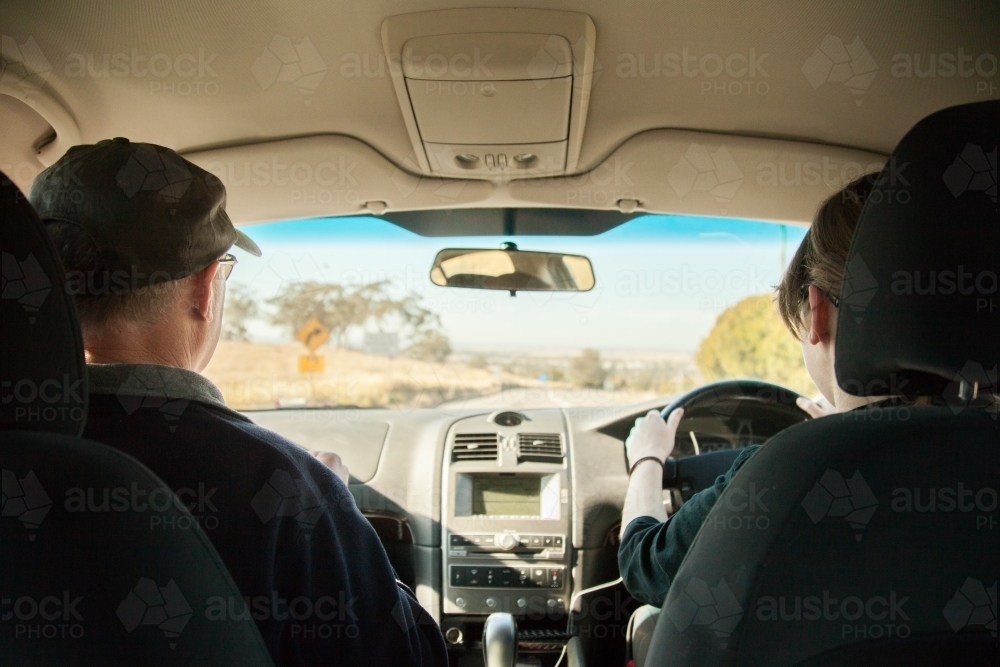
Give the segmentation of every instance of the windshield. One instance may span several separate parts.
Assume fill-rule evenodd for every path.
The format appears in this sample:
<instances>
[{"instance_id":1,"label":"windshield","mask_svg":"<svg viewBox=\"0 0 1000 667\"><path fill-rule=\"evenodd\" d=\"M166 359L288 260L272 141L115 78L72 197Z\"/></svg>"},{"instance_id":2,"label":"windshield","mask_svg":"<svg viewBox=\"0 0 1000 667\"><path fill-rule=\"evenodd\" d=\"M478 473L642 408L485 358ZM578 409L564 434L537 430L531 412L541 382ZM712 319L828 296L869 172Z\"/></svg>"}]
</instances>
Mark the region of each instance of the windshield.
<instances>
[{"instance_id":1,"label":"windshield","mask_svg":"<svg viewBox=\"0 0 1000 667\"><path fill-rule=\"evenodd\" d=\"M312 407L462 408L620 406L679 393L708 381L730 377L754 377L777 382L808 394L815 393L802 364L799 348L773 309L773 289L806 228L737 219L652 215L639 217L597 236L423 237L376 217L296 220L245 228L265 252L261 259L238 253L239 263L228 282L222 341L205 374L220 387L229 405L237 409ZM587 292L510 292L436 286L429 276L437 252L448 247L496 249L509 240L522 250L564 253L589 257L597 283Z\"/></svg>"}]
</instances>

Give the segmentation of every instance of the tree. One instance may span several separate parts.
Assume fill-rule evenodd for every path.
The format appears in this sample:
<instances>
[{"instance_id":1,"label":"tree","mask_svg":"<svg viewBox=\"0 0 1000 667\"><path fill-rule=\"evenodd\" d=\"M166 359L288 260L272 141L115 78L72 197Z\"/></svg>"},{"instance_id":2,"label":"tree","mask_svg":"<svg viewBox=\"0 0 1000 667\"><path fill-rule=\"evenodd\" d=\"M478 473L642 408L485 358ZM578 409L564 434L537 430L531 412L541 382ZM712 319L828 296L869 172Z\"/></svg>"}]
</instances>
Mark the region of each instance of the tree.
<instances>
[{"instance_id":1,"label":"tree","mask_svg":"<svg viewBox=\"0 0 1000 667\"><path fill-rule=\"evenodd\" d=\"M432 331L427 333L422 337L404 350L405 354L415 359L443 363L451 353L451 348L448 339L442 334L436 331Z\"/></svg>"},{"instance_id":2,"label":"tree","mask_svg":"<svg viewBox=\"0 0 1000 667\"><path fill-rule=\"evenodd\" d=\"M363 325L371 313L373 297L381 290L381 283L363 286L353 290L346 289L341 285L333 283L319 283L312 280L287 284L282 291L267 302L275 308L269 318L272 324L285 327L292 336L311 318L315 318L330 330L332 339L339 345L343 345L346 333L350 327Z\"/></svg>"},{"instance_id":3,"label":"tree","mask_svg":"<svg viewBox=\"0 0 1000 667\"><path fill-rule=\"evenodd\" d=\"M799 344L786 328L777 311L772 295L758 295L745 298L720 314L708 336L703 340L696 356L696 363L707 380L717 380L729 378L755 378L779 384L809 396L815 395L817 391L805 368Z\"/></svg>"},{"instance_id":4,"label":"tree","mask_svg":"<svg viewBox=\"0 0 1000 667\"><path fill-rule=\"evenodd\" d=\"M598 350L588 349L583 350L580 356L573 359L570 366L570 378L576 385L591 388L602 388L608 372L604 369Z\"/></svg>"},{"instance_id":5,"label":"tree","mask_svg":"<svg viewBox=\"0 0 1000 667\"><path fill-rule=\"evenodd\" d=\"M267 302L275 308L269 317L271 323L286 328L292 335L311 318L315 318L331 330L331 338L337 346L344 346L349 330L375 327L380 331L395 331L406 344L409 353L432 359L446 358L451 352L447 339L440 330L441 324L439 316L421 305L419 296L411 294L395 299L388 292L389 283L382 281L351 288L339 284L305 281L290 284Z\"/></svg>"},{"instance_id":6,"label":"tree","mask_svg":"<svg viewBox=\"0 0 1000 667\"><path fill-rule=\"evenodd\" d=\"M246 324L259 316L259 306L250 289L243 285L235 284L227 289L224 307L222 337L227 340L248 341L249 337Z\"/></svg>"}]
</instances>

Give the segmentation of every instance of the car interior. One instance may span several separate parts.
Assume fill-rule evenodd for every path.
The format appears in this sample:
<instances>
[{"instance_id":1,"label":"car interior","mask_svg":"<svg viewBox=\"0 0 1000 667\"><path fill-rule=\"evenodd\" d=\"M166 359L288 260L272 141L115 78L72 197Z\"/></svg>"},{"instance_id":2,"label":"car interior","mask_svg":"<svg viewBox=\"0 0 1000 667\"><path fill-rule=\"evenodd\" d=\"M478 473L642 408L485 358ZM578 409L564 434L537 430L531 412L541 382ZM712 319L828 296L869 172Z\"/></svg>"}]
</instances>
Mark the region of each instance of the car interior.
<instances>
[{"instance_id":1,"label":"car interior","mask_svg":"<svg viewBox=\"0 0 1000 667\"><path fill-rule=\"evenodd\" d=\"M298 363L311 397L233 403L248 418L311 451L337 452L350 471L349 490L378 535L397 575L441 628L454 667L996 664L999 521L1000 212L997 205L997 146L1000 133L1000 5L989 0L897 2L578 2L462 3L236 0L126 4L95 0L83 4L13 1L2 4L0 106L3 381L0 427L3 509L0 518L0 663L22 665L274 665L254 622L210 623L197 602L221 591L242 597L203 526L185 509L172 506L168 520L191 529L150 532L139 514L73 513L62 502L67 488L166 487L153 471L111 447L81 438L88 411L83 338L60 258L26 197L38 174L72 147L118 136L168 147L222 180L232 221L261 245L288 233L323 262L361 268L410 245L402 272L423 291L477 300L481 312L443 311L443 321L496 346L509 339L513 362L484 361L482 396L442 387L481 350L455 346L434 368L438 381L416 380L422 402L362 401L353 379L341 380L340 401L318 402L313 373L346 358L348 329L327 331ZM763 376L719 375L629 394L603 376L586 392L555 395L555 370L531 367L532 389L504 396L504 379L540 349L590 349L588 327L601 326L621 348L651 349L657 329L688 330L694 348L726 306L704 281L685 293L695 314L657 313L657 300L635 301L636 320L578 301L622 297L622 277L646 260L631 245L609 264L616 235L679 219L694 238L636 235L649 257L684 271L726 234L735 240L711 261L734 264L763 251L742 233L780 234L783 269L786 235L802 239L822 201L865 173L878 173L854 236L839 302L836 379L848 395L895 399L884 409L811 418L795 401L818 392ZM686 410L663 474L663 502L669 516L717 480L748 445L763 445L737 475L693 542L660 610L642 606L623 584L617 558L629 472L624 443L639 416ZM69 615L25 621L15 601L39 590L81 590L108 614L77 626ZM772 292L779 273L760 287L739 288L739 297ZM275 289L313 275L300 263ZM916 292L899 288L900 273L915 277ZM239 365L265 364L248 353Z\"/></svg>"}]
</instances>

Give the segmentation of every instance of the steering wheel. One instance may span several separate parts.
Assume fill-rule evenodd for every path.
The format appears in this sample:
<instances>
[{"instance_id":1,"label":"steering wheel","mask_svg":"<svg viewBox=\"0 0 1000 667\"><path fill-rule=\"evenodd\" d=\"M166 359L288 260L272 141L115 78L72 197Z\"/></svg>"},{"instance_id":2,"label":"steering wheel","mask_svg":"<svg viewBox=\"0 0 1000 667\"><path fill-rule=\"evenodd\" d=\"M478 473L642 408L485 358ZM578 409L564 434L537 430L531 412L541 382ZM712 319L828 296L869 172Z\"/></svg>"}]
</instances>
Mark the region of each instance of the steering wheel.
<instances>
[{"instance_id":1,"label":"steering wheel","mask_svg":"<svg viewBox=\"0 0 1000 667\"><path fill-rule=\"evenodd\" d=\"M754 444L762 444L782 430L810 419L796 404L799 394L789 389L764 381L740 379L720 381L701 386L679 397L661 411L664 420L674 409L683 408L685 413L679 425L673 455L664 465L663 487L679 488L685 501L694 493L708 487L729 469L744 447Z\"/></svg>"}]
</instances>

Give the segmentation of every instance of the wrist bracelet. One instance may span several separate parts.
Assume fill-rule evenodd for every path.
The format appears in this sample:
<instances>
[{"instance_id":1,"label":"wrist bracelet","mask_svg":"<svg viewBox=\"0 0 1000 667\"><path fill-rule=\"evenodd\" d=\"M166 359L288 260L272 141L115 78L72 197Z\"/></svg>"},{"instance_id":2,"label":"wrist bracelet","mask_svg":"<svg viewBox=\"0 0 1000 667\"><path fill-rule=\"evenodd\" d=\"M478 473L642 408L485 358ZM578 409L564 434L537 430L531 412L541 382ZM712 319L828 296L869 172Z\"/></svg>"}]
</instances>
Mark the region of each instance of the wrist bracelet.
<instances>
[{"instance_id":1,"label":"wrist bracelet","mask_svg":"<svg viewBox=\"0 0 1000 667\"><path fill-rule=\"evenodd\" d=\"M660 464L661 468L665 466L664 461L655 456L646 456L636 461L631 467L629 471L629 475L630 477L638 465L645 461L650 460L655 461Z\"/></svg>"}]
</instances>

